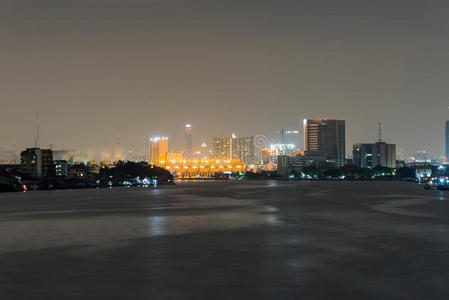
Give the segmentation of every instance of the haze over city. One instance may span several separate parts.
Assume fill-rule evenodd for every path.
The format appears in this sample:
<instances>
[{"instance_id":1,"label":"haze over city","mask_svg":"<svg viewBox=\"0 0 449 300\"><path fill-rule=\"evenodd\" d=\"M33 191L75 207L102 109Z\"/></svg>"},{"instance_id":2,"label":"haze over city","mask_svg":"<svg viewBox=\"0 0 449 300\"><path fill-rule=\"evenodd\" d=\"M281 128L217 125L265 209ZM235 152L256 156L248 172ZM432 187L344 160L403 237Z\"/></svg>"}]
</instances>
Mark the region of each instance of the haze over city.
<instances>
[{"instance_id":1,"label":"haze over city","mask_svg":"<svg viewBox=\"0 0 449 300\"><path fill-rule=\"evenodd\" d=\"M449 0L0 0L0 300L19 299L141 299L250 300L347 299L418 300L449 299Z\"/></svg>"},{"instance_id":2,"label":"haze over city","mask_svg":"<svg viewBox=\"0 0 449 300\"><path fill-rule=\"evenodd\" d=\"M103 151L113 147L118 133L124 148L143 151L149 136L162 135L170 137L170 148L182 149L185 122L192 123L195 148L203 141L210 143L212 136L227 136L234 132L241 136L263 134L273 138L280 128L301 130L302 119L324 117L346 120L346 150L348 155L353 143L375 141L377 136L377 121L382 119L384 140L397 144L398 153L410 156L417 150L427 150L432 156L444 153L444 121L448 119L449 21L447 14L449 3L445 1L284 1L183 1L103 0L37 1L7 0L0 2L0 105L0 126L8 129L0 134L0 146L9 147L11 140L15 140L17 149L33 146L35 131L35 113L40 113L41 144L82 150Z\"/></svg>"}]
</instances>

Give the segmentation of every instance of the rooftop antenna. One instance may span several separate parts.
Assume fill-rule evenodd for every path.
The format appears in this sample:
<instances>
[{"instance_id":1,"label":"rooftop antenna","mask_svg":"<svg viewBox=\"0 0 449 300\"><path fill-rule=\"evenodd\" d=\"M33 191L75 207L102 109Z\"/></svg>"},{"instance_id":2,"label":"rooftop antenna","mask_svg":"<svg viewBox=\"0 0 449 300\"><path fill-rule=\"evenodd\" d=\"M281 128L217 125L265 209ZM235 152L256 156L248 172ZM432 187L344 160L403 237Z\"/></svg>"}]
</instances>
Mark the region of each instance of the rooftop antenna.
<instances>
[{"instance_id":1,"label":"rooftop antenna","mask_svg":"<svg viewBox=\"0 0 449 300\"><path fill-rule=\"evenodd\" d=\"M381 121L378 121L378 142L382 142L382 136L381 125Z\"/></svg>"},{"instance_id":2,"label":"rooftop antenna","mask_svg":"<svg viewBox=\"0 0 449 300\"><path fill-rule=\"evenodd\" d=\"M35 148L39 148L40 144L39 127L39 114L37 111L36 116L36 131L35 144Z\"/></svg>"}]
</instances>

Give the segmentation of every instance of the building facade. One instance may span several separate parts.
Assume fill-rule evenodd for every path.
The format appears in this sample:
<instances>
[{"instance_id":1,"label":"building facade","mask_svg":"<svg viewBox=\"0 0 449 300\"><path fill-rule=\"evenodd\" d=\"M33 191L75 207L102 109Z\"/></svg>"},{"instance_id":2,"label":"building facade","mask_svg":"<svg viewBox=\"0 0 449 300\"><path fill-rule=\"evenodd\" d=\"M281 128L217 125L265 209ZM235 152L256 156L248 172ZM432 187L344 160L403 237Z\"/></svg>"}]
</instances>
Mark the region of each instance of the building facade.
<instances>
[{"instance_id":1,"label":"building facade","mask_svg":"<svg viewBox=\"0 0 449 300\"><path fill-rule=\"evenodd\" d=\"M64 160L56 160L55 162L54 160L55 172L55 176L58 177L64 177L68 176L68 162Z\"/></svg>"},{"instance_id":2,"label":"building facade","mask_svg":"<svg viewBox=\"0 0 449 300\"><path fill-rule=\"evenodd\" d=\"M167 161L174 162L182 162L184 159L184 153L182 152L169 152L167 155Z\"/></svg>"},{"instance_id":3,"label":"building facade","mask_svg":"<svg viewBox=\"0 0 449 300\"><path fill-rule=\"evenodd\" d=\"M184 155L184 159L189 160L190 158L191 160L193 155L192 138L192 128L191 124L186 124L185 127L185 140Z\"/></svg>"},{"instance_id":4,"label":"building facade","mask_svg":"<svg viewBox=\"0 0 449 300\"><path fill-rule=\"evenodd\" d=\"M323 118L325 119L315 119L317 120L306 119L303 121L304 131L304 149L307 155L312 155L325 157L326 162L332 163L336 166L343 166L345 161L345 120L336 120Z\"/></svg>"},{"instance_id":5,"label":"building facade","mask_svg":"<svg viewBox=\"0 0 449 300\"><path fill-rule=\"evenodd\" d=\"M188 161L177 163L167 162L164 164L160 164L160 166L171 172L175 177L180 178L212 178L219 174L228 174L228 175L237 173L241 175L246 171L246 166L244 162L237 160L233 160L222 162L213 161Z\"/></svg>"},{"instance_id":6,"label":"building facade","mask_svg":"<svg viewBox=\"0 0 449 300\"><path fill-rule=\"evenodd\" d=\"M153 164L158 164L158 163L167 161L168 151L168 138L166 137L156 137L150 139L150 163Z\"/></svg>"},{"instance_id":7,"label":"building facade","mask_svg":"<svg viewBox=\"0 0 449 300\"><path fill-rule=\"evenodd\" d=\"M353 144L353 160L354 164L362 168L373 168L379 166L383 167L396 168L396 144L388 144L384 142L377 142L370 144Z\"/></svg>"},{"instance_id":8,"label":"building facade","mask_svg":"<svg viewBox=\"0 0 449 300\"><path fill-rule=\"evenodd\" d=\"M50 149L32 148L27 148L25 151L21 152L21 167L24 172L25 173L34 178L39 178L50 177L55 175L52 151Z\"/></svg>"},{"instance_id":9,"label":"building facade","mask_svg":"<svg viewBox=\"0 0 449 300\"><path fill-rule=\"evenodd\" d=\"M237 137L234 133L229 137L213 137L213 152L215 159L222 160L239 160L247 164L251 164L255 162L255 154L254 137Z\"/></svg>"}]
</instances>

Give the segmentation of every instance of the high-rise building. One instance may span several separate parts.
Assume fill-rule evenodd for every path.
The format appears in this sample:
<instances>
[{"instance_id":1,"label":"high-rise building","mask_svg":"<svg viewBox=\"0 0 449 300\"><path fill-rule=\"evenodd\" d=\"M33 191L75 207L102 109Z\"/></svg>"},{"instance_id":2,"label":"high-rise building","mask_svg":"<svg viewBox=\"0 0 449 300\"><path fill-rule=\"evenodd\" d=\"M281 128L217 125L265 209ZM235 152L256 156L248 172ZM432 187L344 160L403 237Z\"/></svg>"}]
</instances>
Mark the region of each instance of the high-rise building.
<instances>
[{"instance_id":1,"label":"high-rise building","mask_svg":"<svg viewBox=\"0 0 449 300\"><path fill-rule=\"evenodd\" d=\"M186 160L191 159L193 155L192 142L192 128L191 124L186 124L185 127L185 140L184 157Z\"/></svg>"},{"instance_id":2,"label":"high-rise building","mask_svg":"<svg viewBox=\"0 0 449 300\"><path fill-rule=\"evenodd\" d=\"M396 144L388 144L382 141L370 144L353 144L353 160L354 164L362 168L373 168L379 166L392 168L396 167Z\"/></svg>"},{"instance_id":3,"label":"high-rise building","mask_svg":"<svg viewBox=\"0 0 449 300\"><path fill-rule=\"evenodd\" d=\"M27 148L25 151L21 152L21 166L24 172L30 176L36 178L41 178L45 177L54 176L55 171L54 170L53 155L51 150L49 149L31 148Z\"/></svg>"},{"instance_id":4,"label":"high-rise building","mask_svg":"<svg viewBox=\"0 0 449 300\"><path fill-rule=\"evenodd\" d=\"M163 163L167 161L168 149L168 138L166 137L156 137L150 139L150 163L153 164Z\"/></svg>"},{"instance_id":5,"label":"high-rise building","mask_svg":"<svg viewBox=\"0 0 449 300\"><path fill-rule=\"evenodd\" d=\"M255 156L254 137L237 137L234 133L229 137L213 137L213 152L216 159L223 160L234 160L232 159L240 160L248 164L255 163Z\"/></svg>"},{"instance_id":6,"label":"high-rise building","mask_svg":"<svg viewBox=\"0 0 449 300\"><path fill-rule=\"evenodd\" d=\"M449 160L449 121L446 121L445 128L445 155L447 160Z\"/></svg>"},{"instance_id":7,"label":"high-rise building","mask_svg":"<svg viewBox=\"0 0 449 300\"><path fill-rule=\"evenodd\" d=\"M304 149L307 155L322 156L327 162L335 164L337 166L343 166L345 161L345 120L339 120L329 119L323 118L325 119L318 119L314 120L308 119L304 119L303 123L304 127Z\"/></svg>"},{"instance_id":8,"label":"high-rise building","mask_svg":"<svg viewBox=\"0 0 449 300\"><path fill-rule=\"evenodd\" d=\"M204 141L201 145L201 158L199 159L207 159L209 158L207 145Z\"/></svg>"}]
</instances>

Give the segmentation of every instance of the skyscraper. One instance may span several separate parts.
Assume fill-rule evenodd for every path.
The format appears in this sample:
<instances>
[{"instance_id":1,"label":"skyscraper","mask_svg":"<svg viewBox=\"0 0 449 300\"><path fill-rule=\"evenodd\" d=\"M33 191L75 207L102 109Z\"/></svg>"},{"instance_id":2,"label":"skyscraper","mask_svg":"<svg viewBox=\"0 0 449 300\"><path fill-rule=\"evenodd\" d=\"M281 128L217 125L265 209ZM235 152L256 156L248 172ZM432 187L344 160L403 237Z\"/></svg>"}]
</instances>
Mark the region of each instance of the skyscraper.
<instances>
[{"instance_id":1,"label":"skyscraper","mask_svg":"<svg viewBox=\"0 0 449 300\"><path fill-rule=\"evenodd\" d=\"M204 141L201 145L201 155L200 159L207 159L208 157L208 152L207 145Z\"/></svg>"},{"instance_id":2,"label":"skyscraper","mask_svg":"<svg viewBox=\"0 0 449 300\"><path fill-rule=\"evenodd\" d=\"M254 137L237 137L234 133L229 137L213 137L213 150L215 158L222 160L231 160L235 159L240 160L248 164L255 162L255 156Z\"/></svg>"},{"instance_id":3,"label":"skyscraper","mask_svg":"<svg viewBox=\"0 0 449 300\"><path fill-rule=\"evenodd\" d=\"M304 127L304 147L307 155L322 156L325 161L336 165L337 166L343 166L345 161L345 120L336 120L324 118L325 119L318 119L314 120L308 119L304 119L303 123Z\"/></svg>"},{"instance_id":4,"label":"skyscraper","mask_svg":"<svg viewBox=\"0 0 449 300\"><path fill-rule=\"evenodd\" d=\"M156 164L167 161L168 149L168 138L166 137L156 137L150 139L150 163L152 164Z\"/></svg>"},{"instance_id":5,"label":"skyscraper","mask_svg":"<svg viewBox=\"0 0 449 300\"><path fill-rule=\"evenodd\" d=\"M185 139L184 158L187 159L191 159L193 154L192 143L192 128L191 124L186 124L185 127Z\"/></svg>"},{"instance_id":6,"label":"skyscraper","mask_svg":"<svg viewBox=\"0 0 449 300\"><path fill-rule=\"evenodd\" d=\"M446 159L449 159L449 121L446 121L445 128L445 153Z\"/></svg>"}]
</instances>

